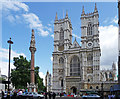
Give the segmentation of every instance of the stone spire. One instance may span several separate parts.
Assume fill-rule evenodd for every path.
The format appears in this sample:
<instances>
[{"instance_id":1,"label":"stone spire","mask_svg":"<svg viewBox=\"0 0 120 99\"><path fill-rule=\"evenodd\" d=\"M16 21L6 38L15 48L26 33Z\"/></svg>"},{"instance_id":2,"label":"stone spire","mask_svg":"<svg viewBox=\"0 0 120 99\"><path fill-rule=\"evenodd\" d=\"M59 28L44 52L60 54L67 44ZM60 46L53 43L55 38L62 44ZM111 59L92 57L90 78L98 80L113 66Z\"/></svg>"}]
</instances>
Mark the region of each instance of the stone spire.
<instances>
[{"instance_id":1,"label":"stone spire","mask_svg":"<svg viewBox=\"0 0 120 99\"><path fill-rule=\"evenodd\" d=\"M116 70L116 66L114 62L113 61L112 68L114 70Z\"/></svg>"},{"instance_id":2,"label":"stone spire","mask_svg":"<svg viewBox=\"0 0 120 99\"><path fill-rule=\"evenodd\" d=\"M34 31L32 28L32 34L31 38L30 45L29 49L31 53L31 64L30 77L30 84L27 84L28 92L37 92L37 89L38 85L36 84L35 86L35 74L34 67L34 63L35 57L34 59L35 55L36 48L35 45L35 38Z\"/></svg>"},{"instance_id":3,"label":"stone spire","mask_svg":"<svg viewBox=\"0 0 120 99\"><path fill-rule=\"evenodd\" d=\"M95 7L94 12L98 12L97 7L95 2Z\"/></svg>"},{"instance_id":4,"label":"stone spire","mask_svg":"<svg viewBox=\"0 0 120 99\"><path fill-rule=\"evenodd\" d=\"M66 15L65 18L68 18L68 11L66 11Z\"/></svg>"},{"instance_id":5,"label":"stone spire","mask_svg":"<svg viewBox=\"0 0 120 99\"><path fill-rule=\"evenodd\" d=\"M47 74L48 76L49 72L47 69Z\"/></svg>"},{"instance_id":6,"label":"stone spire","mask_svg":"<svg viewBox=\"0 0 120 99\"><path fill-rule=\"evenodd\" d=\"M36 50L35 45L35 41L34 30L32 28L32 33L30 45L29 49L31 53L31 83L34 84L35 82L35 81L34 78L35 80L34 75L34 54Z\"/></svg>"},{"instance_id":7,"label":"stone spire","mask_svg":"<svg viewBox=\"0 0 120 99\"><path fill-rule=\"evenodd\" d=\"M76 42L76 38L75 36L75 40Z\"/></svg>"},{"instance_id":8,"label":"stone spire","mask_svg":"<svg viewBox=\"0 0 120 99\"><path fill-rule=\"evenodd\" d=\"M56 22L58 20L57 13L56 11L56 15L55 20Z\"/></svg>"},{"instance_id":9,"label":"stone spire","mask_svg":"<svg viewBox=\"0 0 120 99\"><path fill-rule=\"evenodd\" d=\"M35 45L35 41L34 30L32 28L32 34L31 39L30 46L29 50L32 52L35 52L36 50Z\"/></svg>"},{"instance_id":10,"label":"stone spire","mask_svg":"<svg viewBox=\"0 0 120 99\"><path fill-rule=\"evenodd\" d=\"M82 12L81 16L85 14L84 7L83 5Z\"/></svg>"}]
</instances>

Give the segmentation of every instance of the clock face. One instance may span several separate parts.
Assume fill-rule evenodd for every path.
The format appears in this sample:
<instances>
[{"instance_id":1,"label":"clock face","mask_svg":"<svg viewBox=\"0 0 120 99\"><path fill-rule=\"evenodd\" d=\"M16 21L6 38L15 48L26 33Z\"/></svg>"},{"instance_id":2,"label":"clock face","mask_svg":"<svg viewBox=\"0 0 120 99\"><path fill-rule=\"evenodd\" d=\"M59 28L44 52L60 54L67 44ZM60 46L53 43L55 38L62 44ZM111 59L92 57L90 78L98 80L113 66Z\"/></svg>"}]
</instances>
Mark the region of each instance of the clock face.
<instances>
[{"instance_id":1,"label":"clock face","mask_svg":"<svg viewBox=\"0 0 120 99\"><path fill-rule=\"evenodd\" d=\"M92 44L93 43L88 43L88 46L91 46Z\"/></svg>"},{"instance_id":2,"label":"clock face","mask_svg":"<svg viewBox=\"0 0 120 99\"><path fill-rule=\"evenodd\" d=\"M92 47L92 42L90 42L86 45L89 47Z\"/></svg>"}]
</instances>

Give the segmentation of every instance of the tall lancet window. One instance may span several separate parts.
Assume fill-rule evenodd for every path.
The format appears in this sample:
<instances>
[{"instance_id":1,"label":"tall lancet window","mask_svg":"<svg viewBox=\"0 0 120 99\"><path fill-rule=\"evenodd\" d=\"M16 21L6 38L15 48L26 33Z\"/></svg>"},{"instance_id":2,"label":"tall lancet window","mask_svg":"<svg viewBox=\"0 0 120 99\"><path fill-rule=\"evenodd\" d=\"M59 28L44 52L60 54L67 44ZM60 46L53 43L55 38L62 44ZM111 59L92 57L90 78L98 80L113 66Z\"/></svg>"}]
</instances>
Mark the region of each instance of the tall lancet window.
<instances>
[{"instance_id":1,"label":"tall lancet window","mask_svg":"<svg viewBox=\"0 0 120 99\"><path fill-rule=\"evenodd\" d=\"M61 28L60 33L60 40L64 40L64 33L63 28Z\"/></svg>"},{"instance_id":2,"label":"tall lancet window","mask_svg":"<svg viewBox=\"0 0 120 99\"><path fill-rule=\"evenodd\" d=\"M74 55L70 62L70 76L80 76L80 62L79 57L75 56Z\"/></svg>"},{"instance_id":3,"label":"tall lancet window","mask_svg":"<svg viewBox=\"0 0 120 99\"><path fill-rule=\"evenodd\" d=\"M61 64L64 64L64 59L61 57L59 60L60 65Z\"/></svg>"},{"instance_id":4,"label":"tall lancet window","mask_svg":"<svg viewBox=\"0 0 120 99\"><path fill-rule=\"evenodd\" d=\"M93 30L92 25L91 23L88 23L87 31L87 35L92 35Z\"/></svg>"},{"instance_id":5,"label":"tall lancet window","mask_svg":"<svg viewBox=\"0 0 120 99\"><path fill-rule=\"evenodd\" d=\"M64 59L61 57L59 60L59 64L60 66L64 66Z\"/></svg>"}]
</instances>

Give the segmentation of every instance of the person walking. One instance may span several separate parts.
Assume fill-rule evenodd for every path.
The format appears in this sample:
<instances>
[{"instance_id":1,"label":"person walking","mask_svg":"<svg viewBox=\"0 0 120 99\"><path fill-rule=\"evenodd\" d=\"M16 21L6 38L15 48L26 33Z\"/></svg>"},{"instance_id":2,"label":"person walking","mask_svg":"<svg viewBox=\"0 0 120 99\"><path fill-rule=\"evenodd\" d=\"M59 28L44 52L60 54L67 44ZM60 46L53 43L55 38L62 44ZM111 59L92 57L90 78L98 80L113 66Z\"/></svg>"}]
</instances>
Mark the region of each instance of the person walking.
<instances>
[{"instance_id":1,"label":"person walking","mask_svg":"<svg viewBox=\"0 0 120 99\"><path fill-rule=\"evenodd\" d=\"M48 96L49 94L49 99L51 99L51 92L49 92L49 93Z\"/></svg>"},{"instance_id":2,"label":"person walking","mask_svg":"<svg viewBox=\"0 0 120 99\"><path fill-rule=\"evenodd\" d=\"M47 99L47 92L45 92L45 99Z\"/></svg>"},{"instance_id":3,"label":"person walking","mask_svg":"<svg viewBox=\"0 0 120 99\"><path fill-rule=\"evenodd\" d=\"M56 95L53 91L53 99L55 99Z\"/></svg>"},{"instance_id":4,"label":"person walking","mask_svg":"<svg viewBox=\"0 0 120 99\"><path fill-rule=\"evenodd\" d=\"M1 90L2 92L2 99L4 99L4 94L3 90Z\"/></svg>"}]
</instances>

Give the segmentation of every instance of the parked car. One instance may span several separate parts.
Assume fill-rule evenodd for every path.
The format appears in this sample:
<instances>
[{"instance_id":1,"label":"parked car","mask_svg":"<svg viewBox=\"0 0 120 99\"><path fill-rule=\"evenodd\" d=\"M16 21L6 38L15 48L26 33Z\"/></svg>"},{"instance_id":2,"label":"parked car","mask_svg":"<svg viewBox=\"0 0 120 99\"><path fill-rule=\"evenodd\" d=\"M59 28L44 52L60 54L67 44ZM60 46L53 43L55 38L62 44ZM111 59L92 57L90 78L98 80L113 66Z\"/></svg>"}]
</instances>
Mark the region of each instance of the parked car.
<instances>
[{"instance_id":1,"label":"parked car","mask_svg":"<svg viewBox=\"0 0 120 99\"><path fill-rule=\"evenodd\" d=\"M23 94L19 97L22 97L24 99L33 99L33 95L31 94L29 93L31 92L26 92L22 93Z\"/></svg>"},{"instance_id":2,"label":"parked car","mask_svg":"<svg viewBox=\"0 0 120 99\"><path fill-rule=\"evenodd\" d=\"M9 93L6 91L4 93L4 98L7 98L8 95L8 93L11 98L13 94L11 90Z\"/></svg>"},{"instance_id":3,"label":"parked car","mask_svg":"<svg viewBox=\"0 0 120 99\"><path fill-rule=\"evenodd\" d=\"M73 93L69 94L66 96L71 97L76 97L78 96Z\"/></svg>"},{"instance_id":4,"label":"parked car","mask_svg":"<svg viewBox=\"0 0 120 99\"><path fill-rule=\"evenodd\" d=\"M82 98L85 99L92 99L90 98L95 99L100 99L100 96L96 94L91 94L87 95L83 95Z\"/></svg>"},{"instance_id":5,"label":"parked car","mask_svg":"<svg viewBox=\"0 0 120 99\"><path fill-rule=\"evenodd\" d=\"M39 94L36 92L29 92L29 94L28 92L29 96L33 96L34 99L36 98L39 99L37 98L42 99L44 98L44 95L40 94Z\"/></svg>"}]
</instances>

